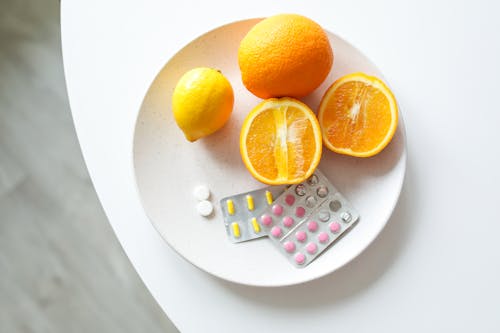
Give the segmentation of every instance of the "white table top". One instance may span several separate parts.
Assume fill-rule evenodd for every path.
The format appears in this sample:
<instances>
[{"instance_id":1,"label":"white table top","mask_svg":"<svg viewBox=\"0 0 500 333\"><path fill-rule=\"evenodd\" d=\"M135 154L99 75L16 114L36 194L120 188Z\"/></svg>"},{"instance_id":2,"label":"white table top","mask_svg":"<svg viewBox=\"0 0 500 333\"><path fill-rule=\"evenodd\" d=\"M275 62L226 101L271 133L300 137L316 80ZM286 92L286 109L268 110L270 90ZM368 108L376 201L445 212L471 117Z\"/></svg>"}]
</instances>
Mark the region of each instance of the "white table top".
<instances>
[{"instance_id":1,"label":"white table top","mask_svg":"<svg viewBox=\"0 0 500 333\"><path fill-rule=\"evenodd\" d=\"M177 327L184 332L300 332L305 329L347 332L446 331L500 331L500 219L495 212L500 182L500 111L496 101L500 71L499 6L486 1L463 4L447 1L418 1L411 4L394 1L265 1L235 2L214 1L172 3L165 1L92 1L62 1L62 44L67 85L75 126L88 169L106 214L128 257L152 294ZM133 127L142 99L155 75L173 54L190 40L208 30L238 19L267 16L281 12L296 12L310 17L358 47L381 69L393 88L406 123L408 147L407 175L400 201L388 225L372 245L351 263L333 274L306 284L282 288L255 288L225 282L197 269L174 253L152 227L142 208L135 187L131 159Z\"/></svg>"}]
</instances>

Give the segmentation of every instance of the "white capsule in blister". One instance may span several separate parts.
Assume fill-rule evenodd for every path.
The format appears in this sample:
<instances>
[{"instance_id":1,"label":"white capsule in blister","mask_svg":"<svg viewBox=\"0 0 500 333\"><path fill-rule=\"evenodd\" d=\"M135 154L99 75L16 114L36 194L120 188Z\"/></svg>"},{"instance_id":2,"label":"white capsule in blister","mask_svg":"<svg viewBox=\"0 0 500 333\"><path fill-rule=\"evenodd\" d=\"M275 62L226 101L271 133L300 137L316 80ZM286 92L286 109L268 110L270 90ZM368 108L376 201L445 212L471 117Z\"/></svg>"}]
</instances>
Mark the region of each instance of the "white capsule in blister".
<instances>
[{"instance_id":1,"label":"white capsule in blister","mask_svg":"<svg viewBox=\"0 0 500 333\"><path fill-rule=\"evenodd\" d=\"M341 215L341 219L345 222L350 222L352 218L352 215L348 212L343 212Z\"/></svg>"},{"instance_id":2,"label":"white capsule in blister","mask_svg":"<svg viewBox=\"0 0 500 333\"><path fill-rule=\"evenodd\" d=\"M306 190L304 185L302 184L298 184L300 185L297 185L295 189L295 193L299 196L304 196L306 194Z\"/></svg>"},{"instance_id":3,"label":"white capsule in blister","mask_svg":"<svg viewBox=\"0 0 500 333\"><path fill-rule=\"evenodd\" d=\"M325 222L329 220L330 218L330 213L328 211L324 210L323 210L318 213L318 219L323 222Z\"/></svg>"},{"instance_id":4,"label":"white capsule in blister","mask_svg":"<svg viewBox=\"0 0 500 333\"><path fill-rule=\"evenodd\" d=\"M328 195L329 191L327 187L323 185L320 185L317 190L317 194L320 198L324 198Z\"/></svg>"},{"instance_id":5,"label":"white capsule in blister","mask_svg":"<svg viewBox=\"0 0 500 333\"><path fill-rule=\"evenodd\" d=\"M319 179L317 175L313 174L307 181L308 185L314 186L315 185L319 182Z\"/></svg>"},{"instance_id":6,"label":"white capsule in blister","mask_svg":"<svg viewBox=\"0 0 500 333\"><path fill-rule=\"evenodd\" d=\"M342 205L341 205L340 201L336 200L334 200L330 202L329 207L331 211L336 212L340 209Z\"/></svg>"},{"instance_id":7,"label":"white capsule in blister","mask_svg":"<svg viewBox=\"0 0 500 333\"><path fill-rule=\"evenodd\" d=\"M316 205L317 201L316 197L312 196L310 196L306 198L306 206L310 208L314 207Z\"/></svg>"}]
</instances>

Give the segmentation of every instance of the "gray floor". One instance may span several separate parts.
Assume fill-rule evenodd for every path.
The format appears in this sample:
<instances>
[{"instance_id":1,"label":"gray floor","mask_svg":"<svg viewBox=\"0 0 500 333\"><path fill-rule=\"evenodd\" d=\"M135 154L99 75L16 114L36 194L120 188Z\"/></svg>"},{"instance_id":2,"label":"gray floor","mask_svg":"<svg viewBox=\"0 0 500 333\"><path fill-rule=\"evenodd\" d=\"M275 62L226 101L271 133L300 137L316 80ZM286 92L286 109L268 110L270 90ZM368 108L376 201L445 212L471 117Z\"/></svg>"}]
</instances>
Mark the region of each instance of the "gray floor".
<instances>
[{"instance_id":1,"label":"gray floor","mask_svg":"<svg viewBox=\"0 0 500 333\"><path fill-rule=\"evenodd\" d=\"M75 135L65 90L60 45L59 16L59 0L0 0L0 332L177 332L147 291L122 251L103 213L86 170Z\"/></svg>"}]
</instances>

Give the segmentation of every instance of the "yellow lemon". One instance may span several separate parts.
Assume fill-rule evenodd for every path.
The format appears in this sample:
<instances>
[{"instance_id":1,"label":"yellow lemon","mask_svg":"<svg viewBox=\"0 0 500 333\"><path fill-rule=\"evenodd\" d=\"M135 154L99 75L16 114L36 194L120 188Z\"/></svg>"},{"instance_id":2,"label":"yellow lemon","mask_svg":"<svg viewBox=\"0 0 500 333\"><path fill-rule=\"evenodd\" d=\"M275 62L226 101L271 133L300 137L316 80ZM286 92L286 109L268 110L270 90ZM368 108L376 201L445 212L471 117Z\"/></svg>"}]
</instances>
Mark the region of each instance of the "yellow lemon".
<instances>
[{"instance_id":1,"label":"yellow lemon","mask_svg":"<svg viewBox=\"0 0 500 333\"><path fill-rule=\"evenodd\" d=\"M232 112L234 101L234 97L233 90L230 83L222 73L216 69L200 67L192 69L184 74L176 85L172 98L172 108L174 117L177 124L184 134L187 140L193 142L201 138L209 135L220 129L228 120Z\"/></svg>"}]
</instances>

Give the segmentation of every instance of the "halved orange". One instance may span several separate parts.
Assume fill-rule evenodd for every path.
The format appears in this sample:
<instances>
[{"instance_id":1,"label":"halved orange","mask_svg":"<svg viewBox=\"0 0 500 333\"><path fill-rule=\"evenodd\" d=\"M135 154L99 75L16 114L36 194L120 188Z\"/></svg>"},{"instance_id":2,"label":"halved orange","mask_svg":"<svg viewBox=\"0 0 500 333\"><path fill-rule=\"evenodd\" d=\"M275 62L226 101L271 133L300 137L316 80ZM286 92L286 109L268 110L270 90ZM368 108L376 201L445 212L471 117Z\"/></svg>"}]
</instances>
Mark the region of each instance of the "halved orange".
<instances>
[{"instance_id":1,"label":"halved orange","mask_svg":"<svg viewBox=\"0 0 500 333\"><path fill-rule=\"evenodd\" d=\"M323 96L318 113L319 122L322 130L323 142L328 149L338 153L359 157L370 157L382 151L391 140L396 130L398 122L398 107L395 99L389 88L378 78L361 73L353 73L340 78L331 85Z\"/></svg>"},{"instance_id":2,"label":"halved orange","mask_svg":"<svg viewBox=\"0 0 500 333\"><path fill-rule=\"evenodd\" d=\"M265 100L256 106L247 116L242 127L240 137L240 150L243 162L251 174L259 181L271 185L300 183L312 175L320 161L322 149L321 131L316 116L308 106L297 100L287 97L283 98L273 98Z\"/></svg>"}]
</instances>

